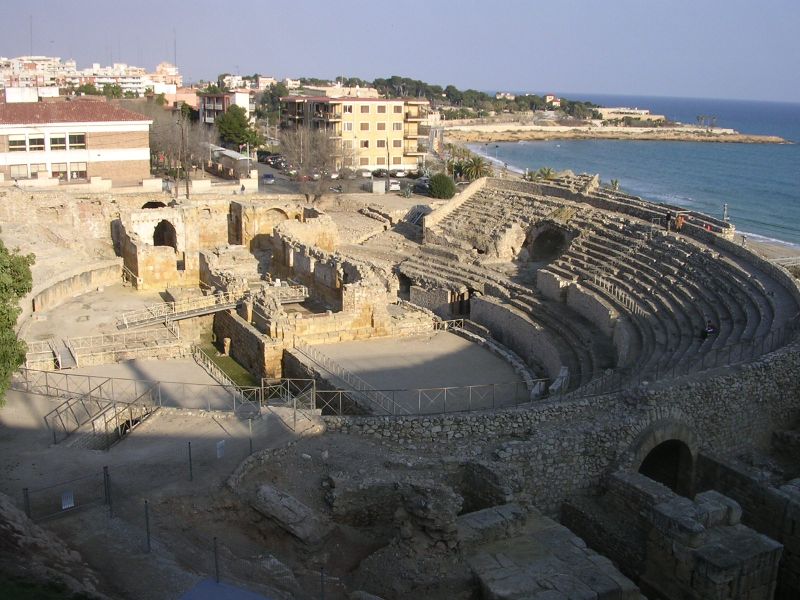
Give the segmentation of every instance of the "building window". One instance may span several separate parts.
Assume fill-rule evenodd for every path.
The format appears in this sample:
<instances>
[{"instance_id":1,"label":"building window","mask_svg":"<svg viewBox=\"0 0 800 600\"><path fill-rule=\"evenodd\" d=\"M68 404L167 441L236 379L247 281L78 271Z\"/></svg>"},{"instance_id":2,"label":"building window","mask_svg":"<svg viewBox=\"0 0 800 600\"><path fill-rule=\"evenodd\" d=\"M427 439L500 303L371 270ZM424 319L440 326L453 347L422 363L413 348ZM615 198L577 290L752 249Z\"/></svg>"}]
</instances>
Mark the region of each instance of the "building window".
<instances>
[{"instance_id":1,"label":"building window","mask_svg":"<svg viewBox=\"0 0 800 600\"><path fill-rule=\"evenodd\" d=\"M377 108L377 112L380 114L385 114L386 112L386 106L384 105L378 105Z\"/></svg>"},{"instance_id":2,"label":"building window","mask_svg":"<svg viewBox=\"0 0 800 600\"><path fill-rule=\"evenodd\" d=\"M343 140L343 148L346 149L352 149L353 147L353 140Z\"/></svg>"},{"instance_id":3,"label":"building window","mask_svg":"<svg viewBox=\"0 0 800 600\"><path fill-rule=\"evenodd\" d=\"M360 130L363 131L369 131L369 123L365 122L360 124Z\"/></svg>"},{"instance_id":4,"label":"building window","mask_svg":"<svg viewBox=\"0 0 800 600\"><path fill-rule=\"evenodd\" d=\"M369 159L365 157L361 157L363 158L360 158L359 163L361 166L365 166L369 164Z\"/></svg>"},{"instance_id":5,"label":"building window","mask_svg":"<svg viewBox=\"0 0 800 600\"><path fill-rule=\"evenodd\" d=\"M402 140L398 140L400 139L396 140L393 140L393 144L392 142L393 147L398 148L402 147Z\"/></svg>"},{"instance_id":6,"label":"building window","mask_svg":"<svg viewBox=\"0 0 800 600\"><path fill-rule=\"evenodd\" d=\"M52 135L50 138L50 150L66 150L66 136L62 134L58 135Z\"/></svg>"},{"instance_id":7,"label":"building window","mask_svg":"<svg viewBox=\"0 0 800 600\"><path fill-rule=\"evenodd\" d=\"M86 149L86 134L82 133L76 134L69 134L69 149Z\"/></svg>"},{"instance_id":8,"label":"building window","mask_svg":"<svg viewBox=\"0 0 800 600\"><path fill-rule=\"evenodd\" d=\"M396 131L401 131L402 129L403 124L399 122L395 122L397 123L393 123L393 130Z\"/></svg>"},{"instance_id":9,"label":"building window","mask_svg":"<svg viewBox=\"0 0 800 600\"><path fill-rule=\"evenodd\" d=\"M369 140L361 140L360 143L360 148L369 148Z\"/></svg>"},{"instance_id":10,"label":"building window","mask_svg":"<svg viewBox=\"0 0 800 600\"><path fill-rule=\"evenodd\" d=\"M70 170L71 174L70 178L71 180L80 179L87 179L87 167L85 162L77 162L75 163L70 163Z\"/></svg>"},{"instance_id":11,"label":"building window","mask_svg":"<svg viewBox=\"0 0 800 600\"><path fill-rule=\"evenodd\" d=\"M382 165L383 165L387 162L386 161L385 157L378 157L377 160L377 164Z\"/></svg>"},{"instance_id":12,"label":"building window","mask_svg":"<svg viewBox=\"0 0 800 600\"><path fill-rule=\"evenodd\" d=\"M61 181L67 181L67 163L52 163L51 169L52 177L56 178Z\"/></svg>"},{"instance_id":13,"label":"building window","mask_svg":"<svg viewBox=\"0 0 800 600\"><path fill-rule=\"evenodd\" d=\"M377 124L377 130L380 131L385 131L386 127L386 124L382 122Z\"/></svg>"},{"instance_id":14,"label":"building window","mask_svg":"<svg viewBox=\"0 0 800 600\"><path fill-rule=\"evenodd\" d=\"M38 177L46 178L48 175L46 164L31 164L30 167L31 178L40 178Z\"/></svg>"},{"instance_id":15,"label":"building window","mask_svg":"<svg viewBox=\"0 0 800 600\"><path fill-rule=\"evenodd\" d=\"M393 108L394 113L396 114L400 114L403 112L403 108L402 105L395 105Z\"/></svg>"},{"instance_id":16,"label":"building window","mask_svg":"<svg viewBox=\"0 0 800 600\"><path fill-rule=\"evenodd\" d=\"M8 138L9 152L22 151L22 152L26 151L26 140L24 135L9 135Z\"/></svg>"},{"instance_id":17,"label":"building window","mask_svg":"<svg viewBox=\"0 0 800 600\"><path fill-rule=\"evenodd\" d=\"M343 106L343 112L352 114L353 112L353 105L351 104L346 104L344 105Z\"/></svg>"},{"instance_id":18,"label":"building window","mask_svg":"<svg viewBox=\"0 0 800 600\"><path fill-rule=\"evenodd\" d=\"M11 179L28 179L28 167L24 164L20 165L9 165L9 172Z\"/></svg>"},{"instance_id":19,"label":"building window","mask_svg":"<svg viewBox=\"0 0 800 600\"><path fill-rule=\"evenodd\" d=\"M402 162L402 157L398 156L392 158L392 163L395 165L401 164Z\"/></svg>"},{"instance_id":20,"label":"building window","mask_svg":"<svg viewBox=\"0 0 800 600\"><path fill-rule=\"evenodd\" d=\"M366 114L370 112L370 106L368 105L361 105L360 110L360 111L362 114Z\"/></svg>"},{"instance_id":21,"label":"building window","mask_svg":"<svg viewBox=\"0 0 800 600\"><path fill-rule=\"evenodd\" d=\"M377 140L377 147L380 148L385 148L386 146L386 140L380 139L381 140Z\"/></svg>"},{"instance_id":22,"label":"building window","mask_svg":"<svg viewBox=\"0 0 800 600\"><path fill-rule=\"evenodd\" d=\"M345 122L344 124L343 122L343 127L344 131L352 131L353 129L353 123L351 122Z\"/></svg>"},{"instance_id":23,"label":"building window","mask_svg":"<svg viewBox=\"0 0 800 600\"><path fill-rule=\"evenodd\" d=\"M40 151L44 150L45 146L45 140L44 135L38 134L30 136L28 146L30 151Z\"/></svg>"}]
</instances>

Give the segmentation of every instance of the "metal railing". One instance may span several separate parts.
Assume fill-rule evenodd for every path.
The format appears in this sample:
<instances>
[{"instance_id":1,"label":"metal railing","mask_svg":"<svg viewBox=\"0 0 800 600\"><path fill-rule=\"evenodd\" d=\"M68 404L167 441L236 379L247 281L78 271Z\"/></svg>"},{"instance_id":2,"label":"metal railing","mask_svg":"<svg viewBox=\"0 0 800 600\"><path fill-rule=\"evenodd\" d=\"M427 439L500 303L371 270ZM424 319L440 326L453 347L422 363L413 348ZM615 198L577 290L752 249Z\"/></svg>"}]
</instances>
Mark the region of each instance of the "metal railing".
<instances>
[{"instance_id":1,"label":"metal railing","mask_svg":"<svg viewBox=\"0 0 800 600\"><path fill-rule=\"evenodd\" d=\"M592 280L595 285L606 292L613 297L623 306L634 315L643 316L647 314L630 294L622 290L616 285L595 273Z\"/></svg>"},{"instance_id":2,"label":"metal railing","mask_svg":"<svg viewBox=\"0 0 800 600\"><path fill-rule=\"evenodd\" d=\"M149 306L142 309L125 313L119 319L118 328L122 329L160 321L167 322L175 319L182 318L206 311L222 310L236 306L245 293L239 292L220 292L216 294L185 299L175 302L168 302Z\"/></svg>"},{"instance_id":3,"label":"metal railing","mask_svg":"<svg viewBox=\"0 0 800 600\"><path fill-rule=\"evenodd\" d=\"M129 269L126 266L122 265L122 276L123 282L128 282L134 285L138 289L143 282L142 278L136 275Z\"/></svg>"},{"instance_id":4,"label":"metal railing","mask_svg":"<svg viewBox=\"0 0 800 600\"><path fill-rule=\"evenodd\" d=\"M71 397L44 416L44 421L53 434L53 442L57 443L70 436L98 414L107 408L113 400L111 391L107 389L110 384L108 378L98 385L85 393Z\"/></svg>"},{"instance_id":5,"label":"metal railing","mask_svg":"<svg viewBox=\"0 0 800 600\"><path fill-rule=\"evenodd\" d=\"M378 409L380 414L394 415L399 414L409 414L408 410L394 402L392 398L372 386L360 377L351 372L295 336L293 347L349 387L352 395L363 402L365 408Z\"/></svg>"},{"instance_id":6,"label":"metal railing","mask_svg":"<svg viewBox=\"0 0 800 600\"><path fill-rule=\"evenodd\" d=\"M202 368L225 389L231 394L234 412L240 415L248 414L254 417L260 416L260 410L262 403L262 390L258 387L244 387L237 384L218 366L210 355L197 345L192 344L191 349L192 356L196 363Z\"/></svg>"}]
</instances>

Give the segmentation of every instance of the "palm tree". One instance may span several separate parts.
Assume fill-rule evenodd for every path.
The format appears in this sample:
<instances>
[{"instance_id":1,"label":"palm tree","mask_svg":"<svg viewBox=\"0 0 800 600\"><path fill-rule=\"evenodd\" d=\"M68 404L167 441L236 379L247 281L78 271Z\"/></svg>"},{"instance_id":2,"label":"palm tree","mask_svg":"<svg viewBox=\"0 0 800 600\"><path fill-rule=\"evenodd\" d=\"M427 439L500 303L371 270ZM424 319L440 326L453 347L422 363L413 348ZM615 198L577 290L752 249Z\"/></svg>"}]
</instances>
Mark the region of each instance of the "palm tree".
<instances>
[{"instance_id":1,"label":"palm tree","mask_svg":"<svg viewBox=\"0 0 800 600\"><path fill-rule=\"evenodd\" d=\"M487 160L479 156L473 156L463 163L463 173L466 178L472 181L484 177L492 176L493 172L491 165Z\"/></svg>"},{"instance_id":2,"label":"palm tree","mask_svg":"<svg viewBox=\"0 0 800 600\"><path fill-rule=\"evenodd\" d=\"M620 181L616 179L612 179L610 182L610 189L614 191L618 191L620 187L619 182Z\"/></svg>"},{"instance_id":3,"label":"palm tree","mask_svg":"<svg viewBox=\"0 0 800 600\"><path fill-rule=\"evenodd\" d=\"M543 179L548 180L556 178L556 174L555 170L550 167L542 167L537 171L536 176L537 179Z\"/></svg>"}]
</instances>

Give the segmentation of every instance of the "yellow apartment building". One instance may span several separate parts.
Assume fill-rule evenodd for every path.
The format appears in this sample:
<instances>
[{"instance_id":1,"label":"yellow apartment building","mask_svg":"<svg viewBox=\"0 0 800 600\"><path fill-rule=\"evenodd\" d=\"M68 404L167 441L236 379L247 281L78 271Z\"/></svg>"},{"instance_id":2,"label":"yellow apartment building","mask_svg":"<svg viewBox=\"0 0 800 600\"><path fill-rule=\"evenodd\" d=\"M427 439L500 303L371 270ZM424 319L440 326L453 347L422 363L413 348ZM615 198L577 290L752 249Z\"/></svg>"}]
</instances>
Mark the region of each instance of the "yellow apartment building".
<instances>
[{"instance_id":1,"label":"yellow apartment building","mask_svg":"<svg viewBox=\"0 0 800 600\"><path fill-rule=\"evenodd\" d=\"M372 170L379 168L398 169L416 169L426 153L421 141L428 136L420 133L420 125L426 117L429 110L429 101L425 99L409 99L357 98L351 97L335 98L324 96L291 96L281 98L281 119L283 127L306 127L326 130L339 145L341 151L336 167L364 168Z\"/></svg>"}]
</instances>

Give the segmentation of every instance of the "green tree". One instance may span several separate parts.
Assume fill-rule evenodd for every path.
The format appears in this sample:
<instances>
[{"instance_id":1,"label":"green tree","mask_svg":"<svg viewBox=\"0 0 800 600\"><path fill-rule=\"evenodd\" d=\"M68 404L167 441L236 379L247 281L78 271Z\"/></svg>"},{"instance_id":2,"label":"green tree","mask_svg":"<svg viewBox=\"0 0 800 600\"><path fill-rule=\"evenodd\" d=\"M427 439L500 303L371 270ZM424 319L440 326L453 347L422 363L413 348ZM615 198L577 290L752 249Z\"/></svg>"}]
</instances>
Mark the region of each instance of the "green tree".
<instances>
[{"instance_id":1,"label":"green tree","mask_svg":"<svg viewBox=\"0 0 800 600\"><path fill-rule=\"evenodd\" d=\"M493 175L493 170L490 163L482 157L475 155L464 161L462 170L465 177L471 181L478 179L482 177L487 177Z\"/></svg>"},{"instance_id":2,"label":"green tree","mask_svg":"<svg viewBox=\"0 0 800 600\"><path fill-rule=\"evenodd\" d=\"M231 146L238 148L246 144L250 145L252 150L263 143L263 139L260 135L250 124L244 109L236 105L232 105L225 113L216 118L215 122L222 142Z\"/></svg>"},{"instance_id":3,"label":"green tree","mask_svg":"<svg viewBox=\"0 0 800 600\"><path fill-rule=\"evenodd\" d=\"M102 93L92 84L83 84L75 88L75 93L81 95L99 95Z\"/></svg>"},{"instance_id":4,"label":"green tree","mask_svg":"<svg viewBox=\"0 0 800 600\"><path fill-rule=\"evenodd\" d=\"M102 94L108 98L112 98L117 99L123 97L123 91L120 85L114 84L104 84Z\"/></svg>"},{"instance_id":5,"label":"green tree","mask_svg":"<svg viewBox=\"0 0 800 600\"><path fill-rule=\"evenodd\" d=\"M0 407L4 404L5 393L8 387L12 373L24 362L27 347L24 341L18 339L15 332L16 321L20 311L19 300L31 290L32 282L30 267L34 261L34 255L21 256L15 251L9 251L0 240Z\"/></svg>"},{"instance_id":6,"label":"green tree","mask_svg":"<svg viewBox=\"0 0 800 600\"><path fill-rule=\"evenodd\" d=\"M542 167L536 172L535 179L543 179L548 180L556 178L557 174L553 168L549 167Z\"/></svg>"},{"instance_id":7,"label":"green tree","mask_svg":"<svg viewBox=\"0 0 800 600\"><path fill-rule=\"evenodd\" d=\"M433 198L448 199L452 198L455 194L456 188L453 179L444 173L439 173L430 178L430 193Z\"/></svg>"},{"instance_id":8,"label":"green tree","mask_svg":"<svg viewBox=\"0 0 800 600\"><path fill-rule=\"evenodd\" d=\"M618 191L620 187L619 182L620 181L616 179L612 179L610 182L609 188L614 191Z\"/></svg>"}]
</instances>

